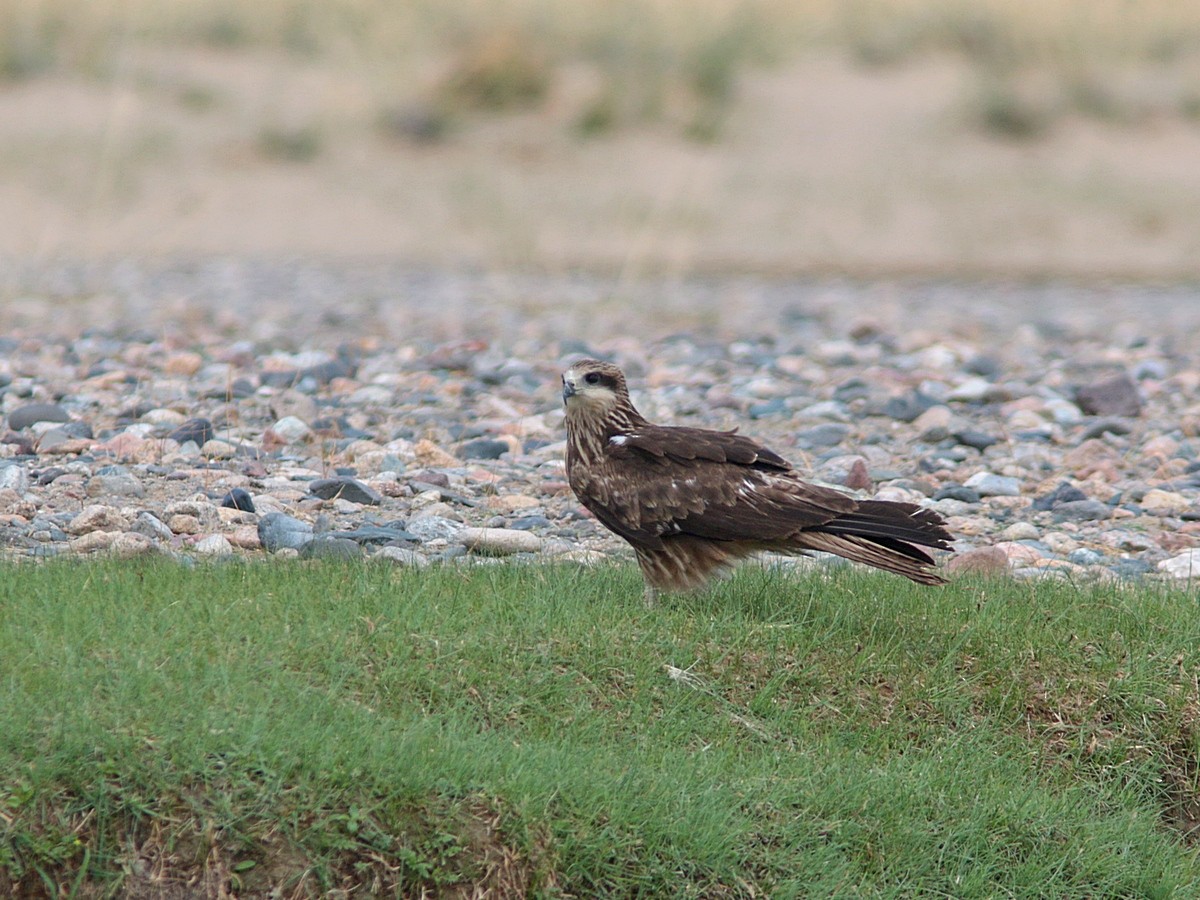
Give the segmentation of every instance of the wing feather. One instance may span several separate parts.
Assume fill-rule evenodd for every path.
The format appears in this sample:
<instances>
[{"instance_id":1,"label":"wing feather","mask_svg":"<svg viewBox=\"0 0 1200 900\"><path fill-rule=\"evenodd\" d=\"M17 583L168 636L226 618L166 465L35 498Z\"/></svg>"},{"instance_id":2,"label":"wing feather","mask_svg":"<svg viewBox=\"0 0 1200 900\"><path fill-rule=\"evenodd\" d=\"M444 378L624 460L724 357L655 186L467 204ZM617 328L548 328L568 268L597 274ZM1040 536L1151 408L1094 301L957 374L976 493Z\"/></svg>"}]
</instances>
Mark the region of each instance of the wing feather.
<instances>
[{"instance_id":1,"label":"wing feather","mask_svg":"<svg viewBox=\"0 0 1200 900\"><path fill-rule=\"evenodd\" d=\"M736 433L736 429L731 431L712 431L704 429L647 425L623 437L622 443L614 446L615 456L640 456L647 459L668 459L680 462L703 460L718 463L729 463L766 469L791 470L791 464L781 456L753 439Z\"/></svg>"},{"instance_id":2,"label":"wing feather","mask_svg":"<svg viewBox=\"0 0 1200 900\"><path fill-rule=\"evenodd\" d=\"M856 500L840 492L805 483L792 472L790 463L754 440L729 432L714 432L700 429L646 426L606 446L603 481L608 502L589 506L603 524L632 542L649 541L659 545L661 537L684 535L724 541L772 541L825 523L858 507Z\"/></svg>"}]
</instances>

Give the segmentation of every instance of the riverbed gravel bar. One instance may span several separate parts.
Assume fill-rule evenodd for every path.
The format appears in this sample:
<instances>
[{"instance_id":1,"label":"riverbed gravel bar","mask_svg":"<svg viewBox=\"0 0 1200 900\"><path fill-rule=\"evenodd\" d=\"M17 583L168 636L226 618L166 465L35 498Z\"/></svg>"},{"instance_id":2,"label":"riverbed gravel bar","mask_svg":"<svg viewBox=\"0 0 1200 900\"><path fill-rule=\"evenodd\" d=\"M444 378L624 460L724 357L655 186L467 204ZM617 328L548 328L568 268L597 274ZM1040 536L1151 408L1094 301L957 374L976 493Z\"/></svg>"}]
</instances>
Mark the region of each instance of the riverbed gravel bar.
<instances>
[{"instance_id":1,"label":"riverbed gravel bar","mask_svg":"<svg viewBox=\"0 0 1200 900\"><path fill-rule=\"evenodd\" d=\"M1006 572L1017 578L1200 579L1200 290L1190 287L977 284L826 279L766 281L747 276L683 279L426 271L370 264L216 262L0 268L0 557L25 560L96 554L167 556L183 561L278 557L376 559L403 567L507 557L598 563L630 554L576 502L565 482L558 372L580 354L609 357L627 369L636 403L652 421L742 430L765 441L813 477L863 496L917 502L942 512L958 540L948 570Z\"/></svg>"}]
</instances>

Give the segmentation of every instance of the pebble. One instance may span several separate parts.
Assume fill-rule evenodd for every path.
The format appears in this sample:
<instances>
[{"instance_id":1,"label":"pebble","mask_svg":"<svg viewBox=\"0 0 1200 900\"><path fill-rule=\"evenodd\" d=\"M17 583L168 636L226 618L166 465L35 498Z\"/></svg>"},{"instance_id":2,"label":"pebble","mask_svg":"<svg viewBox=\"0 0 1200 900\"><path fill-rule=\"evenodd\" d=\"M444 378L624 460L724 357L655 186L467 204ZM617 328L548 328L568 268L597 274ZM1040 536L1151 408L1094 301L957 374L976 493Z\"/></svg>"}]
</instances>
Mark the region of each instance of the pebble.
<instances>
[{"instance_id":1,"label":"pebble","mask_svg":"<svg viewBox=\"0 0 1200 900\"><path fill-rule=\"evenodd\" d=\"M964 305L962 287L890 285L882 306L870 287L837 283L693 282L651 290L630 284L629 321L618 331L576 317L605 291L594 278L557 280L549 315L529 316L498 300L503 287L468 274L408 273L359 282L312 262L319 278L269 264L250 269L236 263L148 275L133 262L107 282L54 288L119 302L67 309L31 280L20 307L0 307L6 342L0 379L0 556L158 552L183 560L196 556L336 554L416 566L465 554L536 554L590 561L630 552L581 509L565 483L563 418L556 377L570 354L606 355L626 367L638 404L653 421L743 430L792 460L802 474L868 496L918 503L942 511L964 548L952 570L1007 570L1024 577L1073 577L1081 571L1125 578L1175 578L1167 564L1200 542L1200 356L1178 338L1200 326L1192 295L1174 298L1173 314L1114 339L1112 305L1092 292L1067 288L972 288L989 299ZM162 296L184 296L196 313L179 322L160 310ZM513 281L513 296L537 297L549 282L541 276ZM451 328L445 313L470 302L471 314ZM1149 289L1119 288L1127 310ZM729 322L688 329L715 310ZM921 311L892 317L889 308ZM653 305L657 320L638 318Z\"/></svg>"},{"instance_id":2,"label":"pebble","mask_svg":"<svg viewBox=\"0 0 1200 900\"><path fill-rule=\"evenodd\" d=\"M192 546L195 552L202 555L212 557L221 557L233 555L233 547L228 538L221 534L210 534L195 542Z\"/></svg>"},{"instance_id":3,"label":"pebble","mask_svg":"<svg viewBox=\"0 0 1200 900\"><path fill-rule=\"evenodd\" d=\"M304 440L310 436L312 431L308 424L297 416L289 415L278 420L269 426L271 431L286 444L297 443Z\"/></svg>"},{"instance_id":4,"label":"pebble","mask_svg":"<svg viewBox=\"0 0 1200 900\"><path fill-rule=\"evenodd\" d=\"M312 494L326 500L338 499L357 504L377 505L382 502L382 496L375 490L354 478L346 476L320 479L310 482L309 489Z\"/></svg>"},{"instance_id":5,"label":"pebble","mask_svg":"<svg viewBox=\"0 0 1200 900\"><path fill-rule=\"evenodd\" d=\"M1070 501L1056 504L1053 508L1055 521L1083 522L1108 520L1113 514L1113 509L1106 504L1096 500L1086 499L1084 500Z\"/></svg>"},{"instance_id":6,"label":"pebble","mask_svg":"<svg viewBox=\"0 0 1200 900\"><path fill-rule=\"evenodd\" d=\"M319 535L299 547L299 556L303 559L348 560L360 558L362 551L360 545L353 540L325 535Z\"/></svg>"},{"instance_id":7,"label":"pebble","mask_svg":"<svg viewBox=\"0 0 1200 900\"><path fill-rule=\"evenodd\" d=\"M1140 501L1142 509L1152 514L1165 516L1182 514L1191 507L1193 499L1177 492L1158 489L1151 489L1145 493Z\"/></svg>"},{"instance_id":8,"label":"pebble","mask_svg":"<svg viewBox=\"0 0 1200 900\"><path fill-rule=\"evenodd\" d=\"M429 566L430 562L428 558L415 550L397 546L384 546L376 553L374 558L384 559L402 566L421 568Z\"/></svg>"},{"instance_id":9,"label":"pebble","mask_svg":"<svg viewBox=\"0 0 1200 900\"><path fill-rule=\"evenodd\" d=\"M1158 569L1171 579L1187 579L1200 578L1200 548L1192 548L1184 552L1158 563Z\"/></svg>"},{"instance_id":10,"label":"pebble","mask_svg":"<svg viewBox=\"0 0 1200 900\"><path fill-rule=\"evenodd\" d=\"M185 444L189 442L195 443L199 448L216 436L210 419L198 417L186 421L168 434L169 438L181 444Z\"/></svg>"},{"instance_id":11,"label":"pebble","mask_svg":"<svg viewBox=\"0 0 1200 900\"><path fill-rule=\"evenodd\" d=\"M1019 479L1015 477L999 475L991 472L979 472L969 478L963 483L964 487L974 490L982 497L996 497L1019 496L1021 492L1021 484Z\"/></svg>"},{"instance_id":12,"label":"pebble","mask_svg":"<svg viewBox=\"0 0 1200 900\"><path fill-rule=\"evenodd\" d=\"M242 488L233 488L222 497L221 506L225 508L229 508L252 513L256 511L251 495Z\"/></svg>"},{"instance_id":13,"label":"pebble","mask_svg":"<svg viewBox=\"0 0 1200 900\"><path fill-rule=\"evenodd\" d=\"M459 447L456 455L466 460L497 460L505 453L509 452L511 448L507 442L499 440L479 439L466 442Z\"/></svg>"},{"instance_id":14,"label":"pebble","mask_svg":"<svg viewBox=\"0 0 1200 900\"><path fill-rule=\"evenodd\" d=\"M44 422L57 423L65 423L70 421L70 415L60 404L39 402L22 405L8 414L8 426L14 431L20 431L36 424Z\"/></svg>"},{"instance_id":15,"label":"pebble","mask_svg":"<svg viewBox=\"0 0 1200 900\"><path fill-rule=\"evenodd\" d=\"M1009 569L1009 556L1002 548L995 546L973 548L950 558L945 567L947 571L958 574L968 573L989 574L1005 572Z\"/></svg>"},{"instance_id":16,"label":"pebble","mask_svg":"<svg viewBox=\"0 0 1200 900\"><path fill-rule=\"evenodd\" d=\"M461 528L455 537L469 550L480 554L501 556L519 553L537 553L542 547L542 538L527 531L485 527L477 528Z\"/></svg>"},{"instance_id":17,"label":"pebble","mask_svg":"<svg viewBox=\"0 0 1200 900\"><path fill-rule=\"evenodd\" d=\"M1076 391L1074 399L1079 408L1085 413L1090 415L1136 417L1142 412L1142 401L1135 383L1127 374L1122 373L1079 387Z\"/></svg>"},{"instance_id":18,"label":"pebble","mask_svg":"<svg viewBox=\"0 0 1200 900\"><path fill-rule=\"evenodd\" d=\"M283 549L298 550L313 539L313 526L308 523L284 513L269 513L260 519L257 528L257 534L262 547L269 552L275 553Z\"/></svg>"},{"instance_id":19,"label":"pebble","mask_svg":"<svg viewBox=\"0 0 1200 900\"><path fill-rule=\"evenodd\" d=\"M0 461L0 490L10 490L22 495L30 486L29 474L24 467L18 464L7 463L7 461Z\"/></svg>"}]
</instances>

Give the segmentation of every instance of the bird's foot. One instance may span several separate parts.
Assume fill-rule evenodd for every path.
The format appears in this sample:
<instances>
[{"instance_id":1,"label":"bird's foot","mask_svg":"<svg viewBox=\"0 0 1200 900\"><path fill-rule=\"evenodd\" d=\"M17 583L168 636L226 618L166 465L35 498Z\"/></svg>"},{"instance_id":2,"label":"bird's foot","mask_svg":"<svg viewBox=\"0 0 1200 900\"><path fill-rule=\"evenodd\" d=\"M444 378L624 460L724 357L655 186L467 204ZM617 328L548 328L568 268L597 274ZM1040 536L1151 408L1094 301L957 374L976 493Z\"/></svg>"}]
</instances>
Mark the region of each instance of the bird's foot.
<instances>
[{"instance_id":1,"label":"bird's foot","mask_svg":"<svg viewBox=\"0 0 1200 900\"><path fill-rule=\"evenodd\" d=\"M645 587L643 595L643 601L646 608L651 609L657 606L657 592L655 588L647 584Z\"/></svg>"}]
</instances>

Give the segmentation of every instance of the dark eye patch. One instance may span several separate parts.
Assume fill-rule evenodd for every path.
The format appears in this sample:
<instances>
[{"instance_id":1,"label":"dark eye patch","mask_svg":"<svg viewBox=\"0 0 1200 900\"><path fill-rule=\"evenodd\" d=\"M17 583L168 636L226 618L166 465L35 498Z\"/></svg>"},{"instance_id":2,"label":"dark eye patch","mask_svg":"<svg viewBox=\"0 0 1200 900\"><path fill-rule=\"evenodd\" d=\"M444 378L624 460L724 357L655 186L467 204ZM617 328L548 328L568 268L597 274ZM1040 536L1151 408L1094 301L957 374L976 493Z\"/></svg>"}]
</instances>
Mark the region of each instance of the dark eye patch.
<instances>
[{"instance_id":1,"label":"dark eye patch","mask_svg":"<svg viewBox=\"0 0 1200 900\"><path fill-rule=\"evenodd\" d=\"M589 372L584 377L584 381L589 384L594 385L600 384L603 380L602 376L596 372Z\"/></svg>"}]
</instances>

